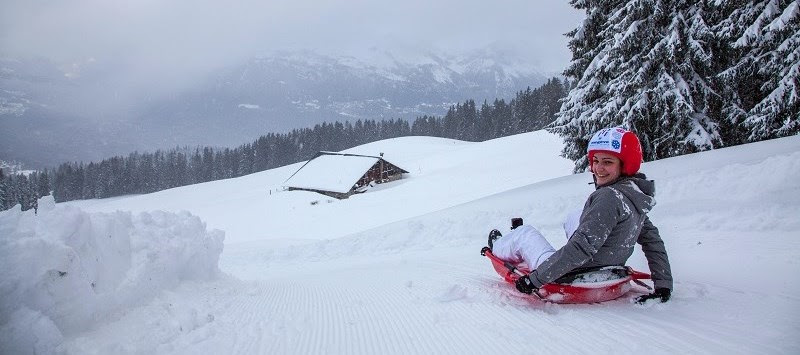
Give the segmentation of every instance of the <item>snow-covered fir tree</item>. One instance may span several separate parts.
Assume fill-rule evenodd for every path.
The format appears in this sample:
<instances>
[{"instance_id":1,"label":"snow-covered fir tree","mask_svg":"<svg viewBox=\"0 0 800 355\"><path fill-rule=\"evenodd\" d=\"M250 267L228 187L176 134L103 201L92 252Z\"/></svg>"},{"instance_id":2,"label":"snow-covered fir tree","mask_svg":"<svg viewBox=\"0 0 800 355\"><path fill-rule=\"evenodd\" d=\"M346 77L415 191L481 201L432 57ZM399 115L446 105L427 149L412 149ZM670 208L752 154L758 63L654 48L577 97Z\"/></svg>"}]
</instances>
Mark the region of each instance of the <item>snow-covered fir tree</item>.
<instances>
[{"instance_id":1,"label":"snow-covered fir tree","mask_svg":"<svg viewBox=\"0 0 800 355\"><path fill-rule=\"evenodd\" d=\"M3 172L2 168L0 168L0 211L11 207L7 205L9 197L7 197L8 187L5 176Z\"/></svg>"},{"instance_id":2,"label":"snow-covered fir tree","mask_svg":"<svg viewBox=\"0 0 800 355\"><path fill-rule=\"evenodd\" d=\"M723 119L720 121L726 145L743 143L747 141L749 134L744 122L748 116L748 111L753 108L761 96L759 82L763 82L763 78L757 78L757 69L750 63L739 62L744 50L740 48L736 48L734 44L743 34L749 23L753 23L756 15L755 7L756 3L751 0L718 0L716 4L716 15L713 21L713 30L721 42L717 56L725 58L715 80L719 85L721 94L725 98L722 110Z\"/></svg>"},{"instance_id":3,"label":"snow-covered fir tree","mask_svg":"<svg viewBox=\"0 0 800 355\"><path fill-rule=\"evenodd\" d=\"M564 75L575 84L563 102L558 117L550 129L565 138L564 156L576 161L576 172L586 169L585 149L592 134L603 127L621 126L635 131L641 138L646 161L713 148L721 144L718 124L714 121L719 114L719 95L708 80L713 74L713 56L709 48L714 36L704 19L704 12L707 7L704 2L662 0L602 1L572 0L573 7L586 10L586 19L577 29L569 33L573 60Z\"/></svg>"},{"instance_id":4,"label":"snow-covered fir tree","mask_svg":"<svg viewBox=\"0 0 800 355\"><path fill-rule=\"evenodd\" d=\"M568 96L564 99L556 120L552 125L552 131L559 133L565 139L565 147L562 153L566 157L577 162L576 171L582 170L586 166L585 151L591 134L606 123L601 121L602 118L593 117L592 113L601 109L600 99L603 95L605 83L612 75L609 70L601 61L608 56L607 39L601 38L601 33L605 28L610 13L623 2L614 1L570 0L573 7L586 11L586 16L582 23L574 30L566 34L570 39L568 45L572 53L572 60L564 73L572 88L569 92Z\"/></svg>"},{"instance_id":5,"label":"snow-covered fir tree","mask_svg":"<svg viewBox=\"0 0 800 355\"><path fill-rule=\"evenodd\" d=\"M747 140L754 141L796 134L800 131L800 41L800 4L795 0L767 0L761 1L719 0L720 10L728 15L715 29L719 36L729 42L737 56L730 66L719 74L720 79L726 83L725 97L729 99L725 112L730 122L743 122L747 130Z\"/></svg>"}]
</instances>

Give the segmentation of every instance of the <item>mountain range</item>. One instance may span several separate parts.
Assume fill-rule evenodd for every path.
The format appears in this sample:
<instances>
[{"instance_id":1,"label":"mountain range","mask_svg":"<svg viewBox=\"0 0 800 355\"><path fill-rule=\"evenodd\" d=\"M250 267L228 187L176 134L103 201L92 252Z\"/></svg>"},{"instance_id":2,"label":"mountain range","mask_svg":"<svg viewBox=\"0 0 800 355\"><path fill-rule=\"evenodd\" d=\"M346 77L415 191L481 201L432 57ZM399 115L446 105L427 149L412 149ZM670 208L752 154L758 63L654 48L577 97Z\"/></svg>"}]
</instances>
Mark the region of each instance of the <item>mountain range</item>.
<instances>
[{"instance_id":1,"label":"mountain range","mask_svg":"<svg viewBox=\"0 0 800 355\"><path fill-rule=\"evenodd\" d=\"M0 59L0 160L17 161L30 168L44 168L68 161L92 161L115 155L181 146L237 146L270 132L283 132L327 121L345 121L395 119L400 118L411 121L421 115L443 115L451 105L470 99L477 101L512 98L517 91L543 84L549 75L538 70L525 58L497 48L489 48L464 55L431 52L406 54L373 48L360 56L323 54L312 51L282 51L251 58L238 64L220 67L182 86L156 80L134 90L112 64L92 59L66 65L43 59L22 60L6 58Z\"/></svg>"}]
</instances>

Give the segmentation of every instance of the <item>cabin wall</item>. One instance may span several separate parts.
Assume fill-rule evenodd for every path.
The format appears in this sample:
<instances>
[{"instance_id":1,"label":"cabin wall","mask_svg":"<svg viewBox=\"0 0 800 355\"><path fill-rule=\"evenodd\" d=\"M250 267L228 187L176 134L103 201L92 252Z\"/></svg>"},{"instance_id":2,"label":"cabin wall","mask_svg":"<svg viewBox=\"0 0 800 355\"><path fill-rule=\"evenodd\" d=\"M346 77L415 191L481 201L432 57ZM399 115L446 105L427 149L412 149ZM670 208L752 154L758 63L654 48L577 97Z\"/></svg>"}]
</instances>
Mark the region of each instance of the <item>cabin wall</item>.
<instances>
[{"instance_id":1,"label":"cabin wall","mask_svg":"<svg viewBox=\"0 0 800 355\"><path fill-rule=\"evenodd\" d=\"M378 183L383 183L398 180L402 178L403 172L404 171L389 163L382 160L373 165L355 184L353 188L356 189L365 186L372 181L376 181Z\"/></svg>"}]
</instances>

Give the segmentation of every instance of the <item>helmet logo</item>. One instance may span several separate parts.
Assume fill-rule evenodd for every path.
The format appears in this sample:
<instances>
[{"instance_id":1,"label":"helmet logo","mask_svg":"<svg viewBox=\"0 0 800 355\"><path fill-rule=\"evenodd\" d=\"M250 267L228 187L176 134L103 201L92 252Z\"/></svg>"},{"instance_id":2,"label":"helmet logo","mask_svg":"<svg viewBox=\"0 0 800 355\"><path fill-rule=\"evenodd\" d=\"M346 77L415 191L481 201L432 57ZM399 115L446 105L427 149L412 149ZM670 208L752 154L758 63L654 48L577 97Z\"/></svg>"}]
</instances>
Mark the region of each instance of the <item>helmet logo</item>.
<instances>
[{"instance_id":1,"label":"helmet logo","mask_svg":"<svg viewBox=\"0 0 800 355\"><path fill-rule=\"evenodd\" d=\"M618 153L621 151L621 139L625 131L619 132L619 129L611 129L607 128L597 132L589 142L587 151L599 150L612 151Z\"/></svg>"}]
</instances>

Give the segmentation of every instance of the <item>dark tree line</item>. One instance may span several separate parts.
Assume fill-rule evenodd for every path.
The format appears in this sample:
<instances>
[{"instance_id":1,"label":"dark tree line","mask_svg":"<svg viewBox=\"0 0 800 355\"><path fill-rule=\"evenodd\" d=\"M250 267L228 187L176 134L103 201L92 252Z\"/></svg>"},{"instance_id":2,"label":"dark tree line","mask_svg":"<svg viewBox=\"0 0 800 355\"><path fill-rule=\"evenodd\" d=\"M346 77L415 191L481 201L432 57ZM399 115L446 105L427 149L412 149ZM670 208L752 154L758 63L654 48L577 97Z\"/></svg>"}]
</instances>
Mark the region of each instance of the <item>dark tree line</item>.
<instances>
[{"instance_id":1,"label":"dark tree line","mask_svg":"<svg viewBox=\"0 0 800 355\"><path fill-rule=\"evenodd\" d=\"M25 176L15 175L0 179L0 205L4 210L21 203L23 210L34 208L38 197L52 194L57 202L81 199L104 198L129 194L143 194L181 186L241 176L310 159L318 151L337 151L379 140L404 136L431 136L471 141L480 141L542 129L553 121L567 89L560 80L554 78L539 88L520 91L510 102L498 98L491 103L485 102L478 108L473 100L451 106L443 117L427 116L418 117L411 123L402 119L381 121L365 120L316 124L313 128L296 129L284 134L270 133L254 141L235 148L223 148L199 147L194 149L176 148L171 150L140 153L134 152L125 157L119 156L88 164L73 162L61 164L57 168Z\"/></svg>"},{"instance_id":2,"label":"dark tree line","mask_svg":"<svg viewBox=\"0 0 800 355\"><path fill-rule=\"evenodd\" d=\"M38 209L38 198L45 196L50 195L51 186L49 176L46 172L36 172L29 174L14 174L6 176L0 168L0 210L5 210L13 207L18 204L21 205L22 210Z\"/></svg>"}]
</instances>

